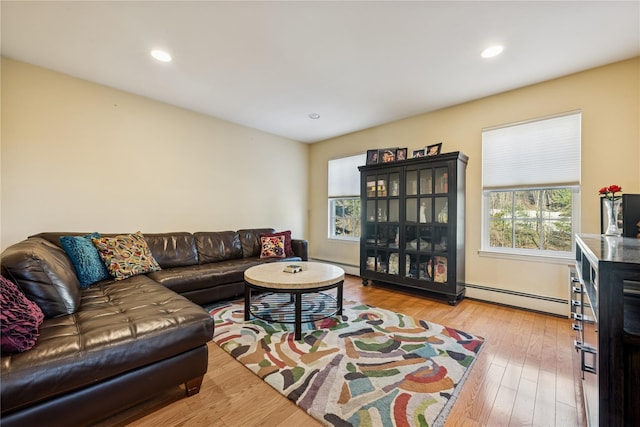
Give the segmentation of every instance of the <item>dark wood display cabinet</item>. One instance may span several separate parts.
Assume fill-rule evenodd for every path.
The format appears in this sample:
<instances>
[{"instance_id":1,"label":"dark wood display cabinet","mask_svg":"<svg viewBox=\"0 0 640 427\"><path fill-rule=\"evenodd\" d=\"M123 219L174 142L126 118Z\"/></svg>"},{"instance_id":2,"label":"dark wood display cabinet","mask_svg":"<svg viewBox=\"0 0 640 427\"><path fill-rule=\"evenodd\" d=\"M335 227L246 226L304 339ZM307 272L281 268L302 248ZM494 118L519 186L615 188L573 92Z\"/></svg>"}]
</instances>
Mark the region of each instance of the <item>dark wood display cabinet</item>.
<instances>
[{"instance_id":1,"label":"dark wood display cabinet","mask_svg":"<svg viewBox=\"0 0 640 427\"><path fill-rule=\"evenodd\" d=\"M408 287L445 297L450 304L454 305L464 296L465 190L465 180L468 157L459 151L430 157L424 157L359 167L361 174L361 214L360 275L365 286L369 280Z\"/></svg>"},{"instance_id":2,"label":"dark wood display cabinet","mask_svg":"<svg viewBox=\"0 0 640 427\"><path fill-rule=\"evenodd\" d=\"M575 346L580 356L582 376L582 386L588 426L640 426L640 239L610 236L579 234L576 238L576 263L571 280L573 329L576 333Z\"/></svg>"}]
</instances>

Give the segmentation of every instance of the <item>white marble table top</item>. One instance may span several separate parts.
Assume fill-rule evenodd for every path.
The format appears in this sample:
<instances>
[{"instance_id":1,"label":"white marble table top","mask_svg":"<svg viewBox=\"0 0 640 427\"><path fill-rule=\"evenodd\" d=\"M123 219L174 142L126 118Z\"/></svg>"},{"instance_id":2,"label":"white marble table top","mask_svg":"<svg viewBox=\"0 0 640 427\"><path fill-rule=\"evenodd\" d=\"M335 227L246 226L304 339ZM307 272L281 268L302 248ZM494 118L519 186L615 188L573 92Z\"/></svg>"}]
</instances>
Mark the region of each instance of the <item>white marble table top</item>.
<instances>
[{"instance_id":1,"label":"white marble table top","mask_svg":"<svg viewBox=\"0 0 640 427\"><path fill-rule=\"evenodd\" d=\"M330 264L315 262L273 262L252 267L246 270L244 274L245 281L251 284L267 288L276 289L290 289L295 290L312 289L335 284L344 279L344 271L343 269ZM294 273L283 272L284 268L289 265L298 265L302 267L302 272Z\"/></svg>"}]
</instances>

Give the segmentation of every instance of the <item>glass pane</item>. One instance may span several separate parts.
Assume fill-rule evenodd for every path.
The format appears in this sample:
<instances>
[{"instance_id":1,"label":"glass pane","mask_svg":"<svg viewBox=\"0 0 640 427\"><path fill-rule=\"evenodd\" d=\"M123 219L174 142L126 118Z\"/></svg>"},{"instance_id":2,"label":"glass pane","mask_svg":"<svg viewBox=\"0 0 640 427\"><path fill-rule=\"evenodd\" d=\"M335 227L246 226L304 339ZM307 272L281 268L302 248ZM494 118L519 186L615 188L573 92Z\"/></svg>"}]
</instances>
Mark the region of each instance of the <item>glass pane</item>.
<instances>
[{"instance_id":1,"label":"glass pane","mask_svg":"<svg viewBox=\"0 0 640 427\"><path fill-rule=\"evenodd\" d=\"M514 246L515 248L530 249L538 249L540 246L540 237L539 222L534 220L517 220L514 222L515 226L515 233Z\"/></svg>"},{"instance_id":2,"label":"glass pane","mask_svg":"<svg viewBox=\"0 0 640 427\"><path fill-rule=\"evenodd\" d=\"M429 199L420 199L420 208L419 217L421 223L430 223L433 221L432 212L432 199L428 198Z\"/></svg>"},{"instance_id":3,"label":"glass pane","mask_svg":"<svg viewBox=\"0 0 640 427\"><path fill-rule=\"evenodd\" d=\"M397 275L399 275L399 254L397 253L392 253L389 255L388 264L388 274Z\"/></svg>"},{"instance_id":4,"label":"glass pane","mask_svg":"<svg viewBox=\"0 0 640 427\"><path fill-rule=\"evenodd\" d=\"M433 190L432 189L433 185L432 180L432 169L424 169L420 171L420 194L432 194Z\"/></svg>"},{"instance_id":5,"label":"glass pane","mask_svg":"<svg viewBox=\"0 0 640 427\"><path fill-rule=\"evenodd\" d=\"M386 222L387 220L387 201L385 200L380 200L378 201L377 214L377 221L380 222Z\"/></svg>"},{"instance_id":6,"label":"glass pane","mask_svg":"<svg viewBox=\"0 0 640 427\"><path fill-rule=\"evenodd\" d=\"M431 271L431 257L429 256L422 255L418 257L417 270L417 274L419 279L426 280L432 280Z\"/></svg>"},{"instance_id":7,"label":"glass pane","mask_svg":"<svg viewBox=\"0 0 640 427\"><path fill-rule=\"evenodd\" d=\"M389 229L390 234L388 236L388 246L391 248L398 248L399 240L399 227L395 227L391 226Z\"/></svg>"},{"instance_id":8,"label":"glass pane","mask_svg":"<svg viewBox=\"0 0 640 427\"><path fill-rule=\"evenodd\" d=\"M376 220L376 216L375 201L373 200L368 200L367 203L367 220L373 222Z\"/></svg>"},{"instance_id":9,"label":"glass pane","mask_svg":"<svg viewBox=\"0 0 640 427\"><path fill-rule=\"evenodd\" d=\"M512 226L512 220L491 220L490 223L490 229L489 233L490 245L492 247L512 247L512 235L513 231Z\"/></svg>"},{"instance_id":10,"label":"glass pane","mask_svg":"<svg viewBox=\"0 0 640 427\"><path fill-rule=\"evenodd\" d=\"M377 258L376 272L386 273L387 271L387 261L386 256L382 255L378 255Z\"/></svg>"},{"instance_id":11,"label":"glass pane","mask_svg":"<svg viewBox=\"0 0 640 427\"><path fill-rule=\"evenodd\" d=\"M512 212L513 196L512 192L491 192L489 198L489 212L491 220L505 218L512 218Z\"/></svg>"},{"instance_id":12,"label":"glass pane","mask_svg":"<svg viewBox=\"0 0 640 427\"><path fill-rule=\"evenodd\" d=\"M415 226L406 226L405 229L405 233L406 249L415 250L417 249L417 227Z\"/></svg>"},{"instance_id":13,"label":"glass pane","mask_svg":"<svg viewBox=\"0 0 640 427\"><path fill-rule=\"evenodd\" d=\"M416 255L406 255L406 259L405 276L407 277L414 278L418 278L418 271L416 259L417 259Z\"/></svg>"},{"instance_id":14,"label":"glass pane","mask_svg":"<svg viewBox=\"0 0 640 427\"><path fill-rule=\"evenodd\" d=\"M417 171L408 171L406 175L406 191L407 195L416 195L417 193Z\"/></svg>"},{"instance_id":15,"label":"glass pane","mask_svg":"<svg viewBox=\"0 0 640 427\"><path fill-rule=\"evenodd\" d=\"M366 270L372 271L376 271L376 258L375 251L371 250L367 250L367 256L365 266Z\"/></svg>"},{"instance_id":16,"label":"glass pane","mask_svg":"<svg viewBox=\"0 0 640 427\"><path fill-rule=\"evenodd\" d=\"M448 198L444 197L439 197L435 199L435 205L436 223L448 223Z\"/></svg>"},{"instance_id":17,"label":"glass pane","mask_svg":"<svg viewBox=\"0 0 640 427\"><path fill-rule=\"evenodd\" d=\"M395 173L390 175L390 184L389 195L392 196L399 196L399 191L400 177L398 173Z\"/></svg>"},{"instance_id":18,"label":"glass pane","mask_svg":"<svg viewBox=\"0 0 640 427\"><path fill-rule=\"evenodd\" d=\"M448 168L437 168L435 171L436 178L435 185L435 193L448 193Z\"/></svg>"},{"instance_id":19,"label":"glass pane","mask_svg":"<svg viewBox=\"0 0 640 427\"><path fill-rule=\"evenodd\" d=\"M558 220L556 221L543 221L543 233L542 248L543 250L562 251L571 251L571 239L572 231L571 222L568 220Z\"/></svg>"},{"instance_id":20,"label":"glass pane","mask_svg":"<svg viewBox=\"0 0 640 427\"><path fill-rule=\"evenodd\" d=\"M392 222L398 222L399 220L399 200L397 199L393 199L389 200L389 221Z\"/></svg>"},{"instance_id":21,"label":"glass pane","mask_svg":"<svg viewBox=\"0 0 640 427\"><path fill-rule=\"evenodd\" d=\"M335 236L348 237L356 238L360 236L360 222L359 218L360 214L360 199L351 198L349 199L335 199L332 204L333 212L333 228Z\"/></svg>"},{"instance_id":22,"label":"glass pane","mask_svg":"<svg viewBox=\"0 0 640 427\"><path fill-rule=\"evenodd\" d=\"M442 256L433 256L432 271L433 282L446 283L447 281L447 258Z\"/></svg>"},{"instance_id":23,"label":"glass pane","mask_svg":"<svg viewBox=\"0 0 640 427\"><path fill-rule=\"evenodd\" d=\"M514 216L519 219L539 218L540 212L540 199L542 195L542 191L538 190L525 190L521 191L513 191L513 206Z\"/></svg>"},{"instance_id":24,"label":"glass pane","mask_svg":"<svg viewBox=\"0 0 640 427\"><path fill-rule=\"evenodd\" d=\"M553 189L551 190L544 190L543 194L542 213L543 219L571 219L572 215L572 193L570 189Z\"/></svg>"},{"instance_id":25,"label":"glass pane","mask_svg":"<svg viewBox=\"0 0 640 427\"><path fill-rule=\"evenodd\" d=\"M433 227L433 235L432 239L434 247L433 248L434 251L445 252L448 248L448 241L447 232L446 228L440 227Z\"/></svg>"},{"instance_id":26,"label":"glass pane","mask_svg":"<svg viewBox=\"0 0 640 427\"><path fill-rule=\"evenodd\" d=\"M417 222L417 200L414 198L409 198L407 199L406 200L406 221L413 222Z\"/></svg>"},{"instance_id":27,"label":"glass pane","mask_svg":"<svg viewBox=\"0 0 640 427\"><path fill-rule=\"evenodd\" d=\"M376 180L376 176L374 175L367 175L366 188L367 186L367 197L376 197L376 185L377 187Z\"/></svg>"},{"instance_id":28,"label":"glass pane","mask_svg":"<svg viewBox=\"0 0 640 427\"><path fill-rule=\"evenodd\" d=\"M386 197L388 189L387 188L387 182L386 177L378 177L377 184L377 197Z\"/></svg>"},{"instance_id":29,"label":"glass pane","mask_svg":"<svg viewBox=\"0 0 640 427\"><path fill-rule=\"evenodd\" d=\"M554 189L524 190L493 192L489 193L490 232L489 237L491 247L509 247L525 249L563 251L571 252L572 230L572 206L573 194L570 188Z\"/></svg>"},{"instance_id":30,"label":"glass pane","mask_svg":"<svg viewBox=\"0 0 640 427\"><path fill-rule=\"evenodd\" d=\"M433 240L433 227L429 227L421 226L419 230L418 249L424 252L433 250L432 246Z\"/></svg>"},{"instance_id":31,"label":"glass pane","mask_svg":"<svg viewBox=\"0 0 640 427\"><path fill-rule=\"evenodd\" d=\"M366 244L369 245L375 245L376 243L376 227L374 224L368 223L369 224L365 225L364 236L366 240Z\"/></svg>"}]
</instances>

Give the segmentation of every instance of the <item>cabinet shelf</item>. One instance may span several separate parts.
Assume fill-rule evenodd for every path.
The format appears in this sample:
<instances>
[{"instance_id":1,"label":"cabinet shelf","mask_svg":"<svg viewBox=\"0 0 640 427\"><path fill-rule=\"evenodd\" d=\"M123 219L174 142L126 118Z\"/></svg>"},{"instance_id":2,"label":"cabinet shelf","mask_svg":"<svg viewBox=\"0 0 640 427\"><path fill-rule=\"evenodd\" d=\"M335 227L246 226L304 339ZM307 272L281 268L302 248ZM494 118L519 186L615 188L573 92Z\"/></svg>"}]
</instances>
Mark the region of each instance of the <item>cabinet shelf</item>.
<instances>
[{"instance_id":1,"label":"cabinet shelf","mask_svg":"<svg viewBox=\"0 0 640 427\"><path fill-rule=\"evenodd\" d=\"M368 284L369 280L424 290L446 298L450 304L456 304L464 295L464 236L465 180L468 157L460 152L454 152L431 157L425 157L390 163L361 166L362 235L360 249L360 274L364 284Z\"/></svg>"}]
</instances>

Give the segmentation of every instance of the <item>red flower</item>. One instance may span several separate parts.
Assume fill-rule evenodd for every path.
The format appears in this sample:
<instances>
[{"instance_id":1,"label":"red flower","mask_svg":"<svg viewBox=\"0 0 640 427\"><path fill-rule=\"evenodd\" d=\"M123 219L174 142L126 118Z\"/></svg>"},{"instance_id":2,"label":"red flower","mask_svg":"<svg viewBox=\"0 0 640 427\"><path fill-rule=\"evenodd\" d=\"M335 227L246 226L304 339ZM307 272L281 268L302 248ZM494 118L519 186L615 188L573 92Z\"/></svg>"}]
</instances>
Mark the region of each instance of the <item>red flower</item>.
<instances>
[{"instance_id":1,"label":"red flower","mask_svg":"<svg viewBox=\"0 0 640 427\"><path fill-rule=\"evenodd\" d=\"M611 185L607 187L603 187L599 190L599 194L606 198L611 200L615 200L619 198L619 196L615 196L615 193L618 192L622 191L622 187L617 185Z\"/></svg>"},{"instance_id":2,"label":"red flower","mask_svg":"<svg viewBox=\"0 0 640 427\"><path fill-rule=\"evenodd\" d=\"M622 189L623 188L617 185L612 185L610 186L609 186L608 190L613 193L618 192L620 192Z\"/></svg>"}]
</instances>

